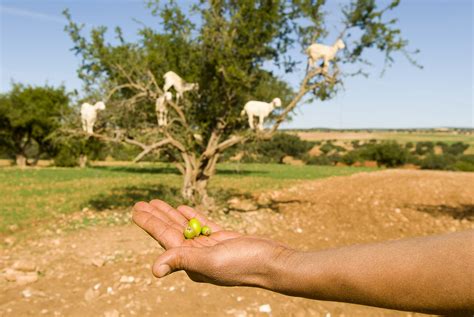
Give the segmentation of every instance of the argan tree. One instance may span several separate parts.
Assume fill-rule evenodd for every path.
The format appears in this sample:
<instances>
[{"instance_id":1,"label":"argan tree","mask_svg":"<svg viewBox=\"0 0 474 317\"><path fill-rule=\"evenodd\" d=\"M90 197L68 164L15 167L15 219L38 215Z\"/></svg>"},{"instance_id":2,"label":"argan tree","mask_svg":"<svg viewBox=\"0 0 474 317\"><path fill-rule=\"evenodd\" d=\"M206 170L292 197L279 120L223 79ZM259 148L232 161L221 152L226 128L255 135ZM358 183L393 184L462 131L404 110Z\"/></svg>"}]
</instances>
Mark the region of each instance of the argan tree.
<instances>
[{"instance_id":1,"label":"argan tree","mask_svg":"<svg viewBox=\"0 0 474 317\"><path fill-rule=\"evenodd\" d=\"M70 99L70 94L66 92L63 86L57 88L48 85L41 87L26 86L21 84L15 83L10 91L4 94L0 94L0 151L4 152L7 156L15 160L17 166L24 167L27 165L35 165L40 157L43 153L53 154L54 147L49 137L54 131L60 127L62 118L70 111L69 105Z\"/></svg>"},{"instance_id":2,"label":"argan tree","mask_svg":"<svg viewBox=\"0 0 474 317\"><path fill-rule=\"evenodd\" d=\"M86 94L101 96L107 102L107 108L97 125L93 137L112 142L127 143L140 147L142 151L134 160L138 161L148 154L159 149L174 158L177 167L183 175L182 195L184 199L209 207L212 201L206 192L209 179L214 175L219 156L233 146L255 138L270 138L297 106L306 102L329 99L336 95L347 76L364 75L368 62L364 57L367 51L377 50L385 56L386 64L390 66L397 51L412 59L407 51L407 41L402 38L395 19L385 17L387 13L395 9L400 1L394 0L382 8L376 0L352 0L348 5L341 7L341 21L337 33L331 35L326 25L326 0L197 0L191 7L182 9L172 0L164 3L157 0L146 2L151 12L161 24L160 28L142 27L139 31L139 41L127 43L119 26L115 30L115 38L107 40L107 29L103 27L93 28L89 36L83 35L82 26L73 21L68 11L63 12L69 21L66 30L74 43L73 51L83 60L77 72L84 83ZM305 68L306 64L298 64L298 60L305 60L305 49L313 42L332 44L337 39L342 39L347 47L327 68L320 65L310 69L303 75L296 89L282 78L270 70L279 68L284 75ZM174 71L187 81L199 84L199 90L185 93L184 100L169 103L168 126L158 127L154 101L163 94L163 75L168 71ZM239 114L248 100L270 101L279 96L283 102L283 107L273 112L264 132L249 131L247 120Z\"/></svg>"}]
</instances>

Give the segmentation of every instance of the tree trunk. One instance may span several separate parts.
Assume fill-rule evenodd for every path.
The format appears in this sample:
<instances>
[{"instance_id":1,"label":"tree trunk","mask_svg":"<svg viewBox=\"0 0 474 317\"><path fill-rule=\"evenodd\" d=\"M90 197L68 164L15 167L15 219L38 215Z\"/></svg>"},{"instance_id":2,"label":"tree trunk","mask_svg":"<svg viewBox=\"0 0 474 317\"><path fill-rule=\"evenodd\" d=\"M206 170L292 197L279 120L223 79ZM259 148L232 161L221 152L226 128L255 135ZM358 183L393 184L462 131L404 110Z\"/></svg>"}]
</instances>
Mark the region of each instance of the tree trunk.
<instances>
[{"instance_id":1,"label":"tree trunk","mask_svg":"<svg viewBox=\"0 0 474 317\"><path fill-rule=\"evenodd\" d=\"M87 164L88 159L87 155L83 154L81 154L79 158L79 164L80 168L85 168Z\"/></svg>"},{"instance_id":2,"label":"tree trunk","mask_svg":"<svg viewBox=\"0 0 474 317\"><path fill-rule=\"evenodd\" d=\"M25 168L26 166L26 156L23 154L16 154L16 165L21 168Z\"/></svg>"},{"instance_id":3,"label":"tree trunk","mask_svg":"<svg viewBox=\"0 0 474 317\"><path fill-rule=\"evenodd\" d=\"M217 153L210 158L198 164L188 155L183 155L184 163L184 172L182 192L183 198L204 211L209 211L215 208L215 200L211 197L209 195L207 191L209 180L215 173L216 161L217 163L218 155Z\"/></svg>"},{"instance_id":4,"label":"tree trunk","mask_svg":"<svg viewBox=\"0 0 474 317\"><path fill-rule=\"evenodd\" d=\"M41 153L39 151L31 161L26 160L26 164L30 166L36 166L39 160L40 156Z\"/></svg>"}]
</instances>

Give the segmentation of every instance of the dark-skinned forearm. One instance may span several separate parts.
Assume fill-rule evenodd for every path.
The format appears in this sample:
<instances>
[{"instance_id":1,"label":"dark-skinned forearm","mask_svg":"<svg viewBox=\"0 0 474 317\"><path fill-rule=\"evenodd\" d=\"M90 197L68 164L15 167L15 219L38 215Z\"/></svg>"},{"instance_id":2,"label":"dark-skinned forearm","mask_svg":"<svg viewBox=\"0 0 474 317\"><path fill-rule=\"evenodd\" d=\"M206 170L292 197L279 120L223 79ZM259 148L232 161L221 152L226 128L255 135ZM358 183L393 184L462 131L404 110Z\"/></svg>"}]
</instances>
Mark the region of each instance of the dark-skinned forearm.
<instances>
[{"instance_id":1,"label":"dark-skinned forearm","mask_svg":"<svg viewBox=\"0 0 474 317\"><path fill-rule=\"evenodd\" d=\"M317 252L301 252L289 250L270 265L271 276L263 287L289 295L324 300L347 302L396 309L431 313L446 314L474 311L474 230L460 233L441 236L411 239L383 243L360 245Z\"/></svg>"}]
</instances>

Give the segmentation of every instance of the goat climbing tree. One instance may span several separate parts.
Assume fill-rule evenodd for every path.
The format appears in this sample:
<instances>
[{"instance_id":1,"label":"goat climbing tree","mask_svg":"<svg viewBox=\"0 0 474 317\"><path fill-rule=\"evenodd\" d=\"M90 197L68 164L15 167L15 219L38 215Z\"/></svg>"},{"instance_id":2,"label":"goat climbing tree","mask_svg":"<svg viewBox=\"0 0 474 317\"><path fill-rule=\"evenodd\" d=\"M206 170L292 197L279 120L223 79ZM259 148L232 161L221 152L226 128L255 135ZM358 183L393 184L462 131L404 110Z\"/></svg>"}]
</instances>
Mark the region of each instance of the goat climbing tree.
<instances>
[{"instance_id":1,"label":"goat climbing tree","mask_svg":"<svg viewBox=\"0 0 474 317\"><path fill-rule=\"evenodd\" d=\"M120 28L115 28L115 40L106 41L107 28L103 27L93 28L89 37L82 34L82 26L73 21L68 11L63 12L69 21L66 29L74 43L73 51L83 59L77 73L84 82L86 96L101 96L106 101L107 109L97 124L93 137L111 142L132 144L143 150L134 160L138 161L154 151L160 150L172 157L183 177L182 195L184 199L207 207L213 204L206 190L209 180L215 173L219 156L234 145L256 138L270 138L298 105L331 98L336 95L345 78L365 73L368 62L364 57L367 51L378 51L385 56L386 65L390 65L398 51L413 61L407 49L408 42L402 38L395 19L385 17L400 4L395 0L382 7L374 0L352 0L338 11L341 22L336 33L331 34L325 24L330 10L325 0L280 0L275 1L257 0L241 1L221 0L215 1L197 0L191 7L182 9L172 0L165 3L156 0L146 2L152 14L162 24L158 30L145 26L139 30L139 41L127 43ZM168 71L175 71L186 81L199 83L199 92L185 92L183 100L169 103L167 126L158 127L154 105L156 99L163 95L163 75ZM282 98L283 105L268 121L266 131L258 132L249 130L246 118L239 116L244 104L250 100L270 101L276 97ZM327 72L319 65L303 72L306 67L305 49L313 42L331 44L336 39L342 39L347 47L332 62ZM285 74L294 72L301 75L300 83L289 83L274 74L276 69Z\"/></svg>"}]
</instances>

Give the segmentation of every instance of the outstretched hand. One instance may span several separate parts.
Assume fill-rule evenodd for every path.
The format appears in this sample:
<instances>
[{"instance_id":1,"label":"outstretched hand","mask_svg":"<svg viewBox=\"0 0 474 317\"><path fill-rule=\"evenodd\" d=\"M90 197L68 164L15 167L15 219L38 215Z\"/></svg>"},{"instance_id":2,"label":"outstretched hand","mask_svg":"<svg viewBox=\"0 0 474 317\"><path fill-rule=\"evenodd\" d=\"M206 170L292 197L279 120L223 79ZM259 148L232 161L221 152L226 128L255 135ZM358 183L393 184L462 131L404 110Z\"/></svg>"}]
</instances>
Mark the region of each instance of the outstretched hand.
<instances>
[{"instance_id":1,"label":"outstretched hand","mask_svg":"<svg viewBox=\"0 0 474 317\"><path fill-rule=\"evenodd\" d=\"M231 231L224 230L217 224L209 220L191 207L181 206L175 209L162 200L153 200L149 203L139 202L133 208L133 221L154 238L166 251L158 257L153 266L153 274L157 277L163 277L175 271L184 270L193 281L200 282L206 282L221 285L240 285L268 287L274 273L278 271L278 263L293 252L284 246L271 240L253 236L247 236ZM188 240L184 238L183 231L191 218L196 218L204 225L209 226L213 233L209 236L201 236Z\"/></svg>"}]
</instances>

